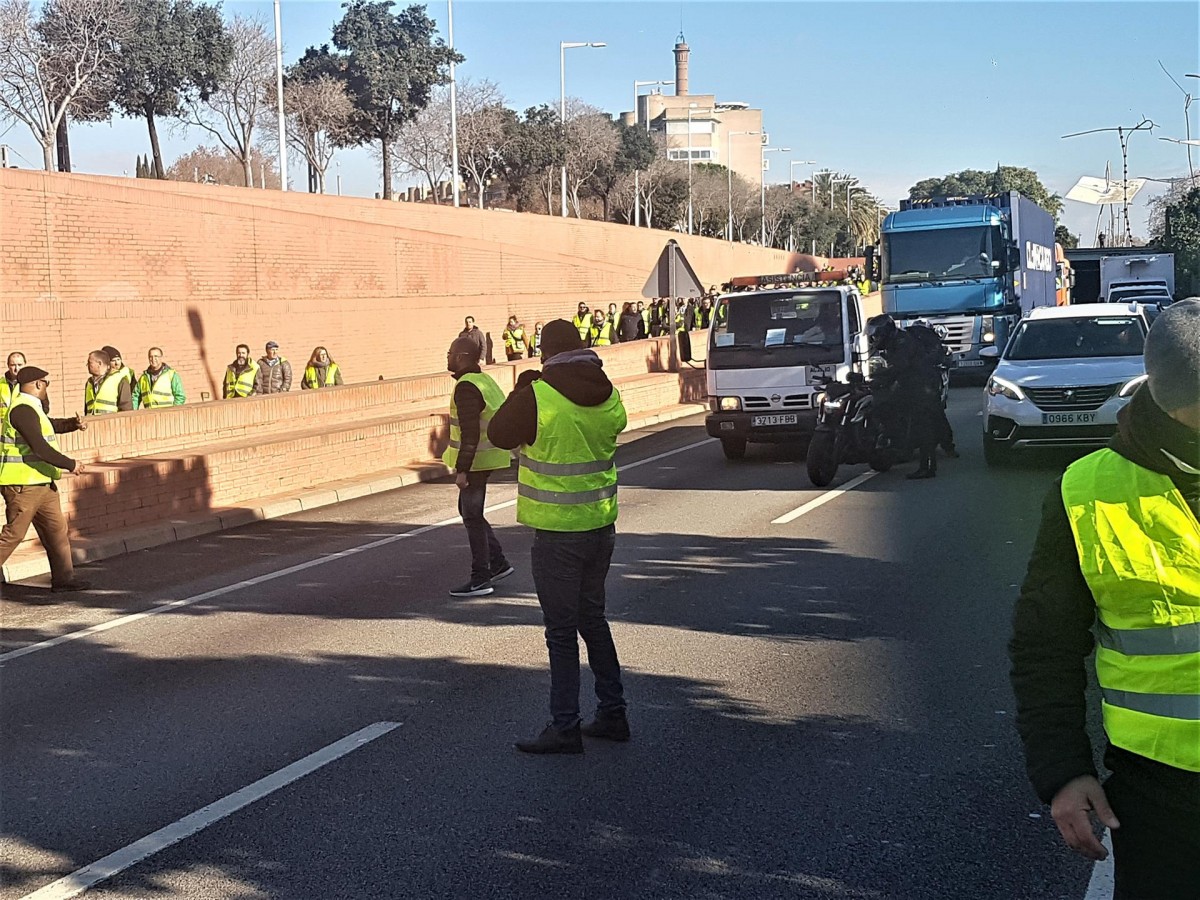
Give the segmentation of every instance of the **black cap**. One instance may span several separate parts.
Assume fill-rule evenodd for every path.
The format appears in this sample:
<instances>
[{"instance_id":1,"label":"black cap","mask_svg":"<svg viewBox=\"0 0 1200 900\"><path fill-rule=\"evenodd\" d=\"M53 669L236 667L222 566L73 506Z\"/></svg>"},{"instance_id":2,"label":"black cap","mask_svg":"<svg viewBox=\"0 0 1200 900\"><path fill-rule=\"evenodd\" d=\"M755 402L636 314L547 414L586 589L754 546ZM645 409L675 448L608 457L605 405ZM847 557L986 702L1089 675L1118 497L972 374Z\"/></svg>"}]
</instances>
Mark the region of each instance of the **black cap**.
<instances>
[{"instance_id":1,"label":"black cap","mask_svg":"<svg viewBox=\"0 0 1200 900\"><path fill-rule=\"evenodd\" d=\"M36 366L26 365L19 370L17 374L17 384L23 385L49 378L49 373L45 370Z\"/></svg>"},{"instance_id":2,"label":"black cap","mask_svg":"<svg viewBox=\"0 0 1200 900\"><path fill-rule=\"evenodd\" d=\"M562 319L557 319L546 323L543 328L541 349L544 360L559 353L583 348L578 329L572 323Z\"/></svg>"},{"instance_id":3,"label":"black cap","mask_svg":"<svg viewBox=\"0 0 1200 900\"><path fill-rule=\"evenodd\" d=\"M119 357L123 358L119 350L109 344L100 348L109 355L110 359Z\"/></svg>"}]
</instances>

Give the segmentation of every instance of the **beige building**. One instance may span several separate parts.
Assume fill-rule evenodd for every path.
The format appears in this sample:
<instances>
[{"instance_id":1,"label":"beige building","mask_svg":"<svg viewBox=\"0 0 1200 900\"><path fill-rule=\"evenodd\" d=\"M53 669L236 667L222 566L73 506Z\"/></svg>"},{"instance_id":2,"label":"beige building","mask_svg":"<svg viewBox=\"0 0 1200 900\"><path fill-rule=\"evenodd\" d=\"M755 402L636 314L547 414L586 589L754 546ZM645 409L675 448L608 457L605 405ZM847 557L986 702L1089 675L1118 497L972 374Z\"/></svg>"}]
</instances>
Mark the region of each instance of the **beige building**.
<instances>
[{"instance_id":1,"label":"beige building","mask_svg":"<svg viewBox=\"0 0 1200 900\"><path fill-rule=\"evenodd\" d=\"M761 153L766 140L762 125L762 109L751 109L745 102L718 101L714 94L690 94L689 89L689 48L681 36L674 48L675 66L675 95L654 93L638 96L636 112L622 113L625 124L639 123L654 133L665 134L668 158L685 163L690 155L693 163L712 163L730 167L734 173L744 178L757 190L764 177L763 165L769 165L771 156Z\"/></svg>"}]
</instances>

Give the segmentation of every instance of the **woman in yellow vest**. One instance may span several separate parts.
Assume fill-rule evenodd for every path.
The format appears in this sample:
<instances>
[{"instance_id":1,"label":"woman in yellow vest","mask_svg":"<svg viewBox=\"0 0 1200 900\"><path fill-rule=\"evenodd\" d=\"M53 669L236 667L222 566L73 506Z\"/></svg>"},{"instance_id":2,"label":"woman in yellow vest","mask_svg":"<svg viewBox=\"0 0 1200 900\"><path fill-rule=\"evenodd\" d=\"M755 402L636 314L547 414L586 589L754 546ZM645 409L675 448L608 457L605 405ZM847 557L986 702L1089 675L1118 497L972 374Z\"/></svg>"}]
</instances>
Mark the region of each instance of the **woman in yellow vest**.
<instances>
[{"instance_id":1,"label":"woman in yellow vest","mask_svg":"<svg viewBox=\"0 0 1200 900\"><path fill-rule=\"evenodd\" d=\"M471 578L464 584L449 591L453 597L473 597L492 594L494 583L513 574L513 568L507 561L502 548L485 516L487 484L492 472L509 468L512 454L489 443L486 432L492 417L504 400L504 393L492 378L481 371L478 360L478 347L471 339L459 337L452 342L447 355L447 367L456 381L450 404L449 444L442 457L445 465L453 471L459 492L458 510L466 529L472 558Z\"/></svg>"},{"instance_id":2,"label":"woman in yellow vest","mask_svg":"<svg viewBox=\"0 0 1200 900\"><path fill-rule=\"evenodd\" d=\"M326 348L318 345L314 349L306 366L302 383L302 389L313 390L343 384L340 368L337 363L332 360Z\"/></svg>"},{"instance_id":3,"label":"woman in yellow vest","mask_svg":"<svg viewBox=\"0 0 1200 900\"><path fill-rule=\"evenodd\" d=\"M1104 859L1108 853L1094 835L1090 813L1112 831L1116 898L1194 898L1200 891L1200 300L1172 304L1155 320L1144 345L1146 379L1119 415L1118 433L1110 446L1075 462L1045 498L1040 529L1016 607L1010 651L1020 730L1030 777L1067 844L1090 860ZM1096 672L1108 745L1104 764L1113 774L1100 786L1087 730L1086 661L1094 646Z\"/></svg>"},{"instance_id":4,"label":"woman in yellow vest","mask_svg":"<svg viewBox=\"0 0 1200 900\"><path fill-rule=\"evenodd\" d=\"M515 361L526 358L526 334L523 326L519 324L517 316L513 315L509 318L507 326L502 335L508 361Z\"/></svg>"}]
</instances>

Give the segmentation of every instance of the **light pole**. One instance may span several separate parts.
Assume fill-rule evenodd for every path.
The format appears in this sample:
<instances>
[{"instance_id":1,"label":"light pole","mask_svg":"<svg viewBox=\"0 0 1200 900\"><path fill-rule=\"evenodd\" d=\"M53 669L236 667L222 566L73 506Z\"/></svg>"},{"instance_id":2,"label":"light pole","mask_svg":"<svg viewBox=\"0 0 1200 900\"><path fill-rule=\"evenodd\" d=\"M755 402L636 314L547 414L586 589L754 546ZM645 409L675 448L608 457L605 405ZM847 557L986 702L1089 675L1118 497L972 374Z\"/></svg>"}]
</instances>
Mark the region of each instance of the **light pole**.
<instances>
[{"instance_id":1,"label":"light pole","mask_svg":"<svg viewBox=\"0 0 1200 900\"><path fill-rule=\"evenodd\" d=\"M639 88L645 86L665 86L674 85L675 81L655 80L634 80L634 99L633 110L635 127L639 124L640 118L638 106ZM640 189L639 168L635 167L634 173L635 177L635 194L634 227L640 227ZM646 132L650 131L650 118L647 114L646 121Z\"/></svg>"},{"instance_id":2,"label":"light pole","mask_svg":"<svg viewBox=\"0 0 1200 900\"><path fill-rule=\"evenodd\" d=\"M698 104L693 102L689 104L687 123L688 132L687 161L688 183L688 233L690 236L693 232L694 211L692 196L692 171L693 159L692 130L692 114L698 109ZM711 115L715 112L715 108L707 108L703 111Z\"/></svg>"},{"instance_id":3,"label":"light pole","mask_svg":"<svg viewBox=\"0 0 1200 900\"><path fill-rule=\"evenodd\" d=\"M792 187L795 183L794 171L796 166L801 165L815 165L817 162L810 160L793 160L789 162L789 191L792 191ZM795 252L795 238L794 229L790 227L789 234L789 252Z\"/></svg>"},{"instance_id":4,"label":"light pole","mask_svg":"<svg viewBox=\"0 0 1200 900\"><path fill-rule=\"evenodd\" d=\"M284 102L283 75L283 47L281 33L281 23L280 0L274 0L273 8L274 14L274 30L276 58L276 87L278 115L279 149L279 161L282 191L288 191L287 137L286 130L286 115Z\"/></svg>"},{"instance_id":5,"label":"light pole","mask_svg":"<svg viewBox=\"0 0 1200 900\"><path fill-rule=\"evenodd\" d=\"M761 131L733 131L727 133L727 155L726 159L727 177L727 202L728 210L727 229L728 241L733 242L732 194L732 137L740 135L760 135Z\"/></svg>"},{"instance_id":6,"label":"light pole","mask_svg":"<svg viewBox=\"0 0 1200 900\"><path fill-rule=\"evenodd\" d=\"M565 109L565 50L579 48L601 48L607 45L603 42L560 42L560 120L563 133L563 148L564 156L561 168L561 217L566 218L568 213L567 206L567 176L565 154L566 128Z\"/></svg>"},{"instance_id":7,"label":"light pole","mask_svg":"<svg viewBox=\"0 0 1200 900\"><path fill-rule=\"evenodd\" d=\"M826 169L822 170L814 170L812 174L811 184L812 192L812 202L815 207L816 201L816 179L817 175L824 174L832 175L834 170Z\"/></svg>"},{"instance_id":8,"label":"light pole","mask_svg":"<svg viewBox=\"0 0 1200 900\"><path fill-rule=\"evenodd\" d=\"M834 190L834 186L840 184L848 184L854 180L851 178L846 178L836 179L830 178L830 211L833 212ZM849 187L848 189L848 210L849 208Z\"/></svg>"},{"instance_id":9,"label":"light pole","mask_svg":"<svg viewBox=\"0 0 1200 900\"><path fill-rule=\"evenodd\" d=\"M449 66L449 87L450 109L451 139L451 169L453 206L457 208L460 204L458 140L457 129L457 110L455 64L452 57ZM453 0L447 0L448 8L448 39L449 49L453 54L454 48L453 25Z\"/></svg>"},{"instance_id":10,"label":"light pole","mask_svg":"<svg viewBox=\"0 0 1200 900\"><path fill-rule=\"evenodd\" d=\"M766 167L765 153L770 152L790 153L792 148L774 148L762 146L760 152L760 246L766 246L765 222L765 193L766 179L765 175Z\"/></svg>"}]
</instances>

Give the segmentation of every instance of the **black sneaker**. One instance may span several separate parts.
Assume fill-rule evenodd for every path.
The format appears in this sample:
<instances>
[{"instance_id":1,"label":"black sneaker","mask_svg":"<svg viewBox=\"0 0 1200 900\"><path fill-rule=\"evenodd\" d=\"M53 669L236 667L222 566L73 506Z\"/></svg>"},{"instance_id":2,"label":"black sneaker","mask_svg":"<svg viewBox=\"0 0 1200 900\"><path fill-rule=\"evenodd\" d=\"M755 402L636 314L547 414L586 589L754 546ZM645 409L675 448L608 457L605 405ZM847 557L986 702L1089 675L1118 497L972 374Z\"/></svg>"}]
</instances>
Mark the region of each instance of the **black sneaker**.
<instances>
[{"instance_id":1,"label":"black sneaker","mask_svg":"<svg viewBox=\"0 0 1200 900\"><path fill-rule=\"evenodd\" d=\"M598 714L593 721L582 726L581 733L586 736L594 738L618 742L625 742L630 740L631 734L627 718L624 712L605 715Z\"/></svg>"},{"instance_id":2,"label":"black sneaker","mask_svg":"<svg viewBox=\"0 0 1200 900\"><path fill-rule=\"evenodd\" d=\"M474 579L461 586L454 588L449 591L450 596L464 598L483 596L491 594L494 590L490 581L486 580L480 581Z\"/></svg>"},{"instance_id":3,"label":"black sneaker","mask_svg":"<svg viewBox=\"0 0 1200 900\"><path fill-rule=\"evenodd\" d=\"M490 581L494 583L508 577L514 573L515 569L508 561L504 560L495 567L493 569L490 574Z\"/></svg>"},{"instance_id":4,"label":"black sneaker","mask_svg":"<svg viewBox=\"0 0 1200 900\"><path fill-rule=\"evenodd\" d=\"M581 729L578 724L571 728L564 730L557 729L550 723L536 738L528 741L518 741L515 745L517 749L525 753L538 754L580 754L584 752L581 734Z\"/></svg>"}]
</instances>

